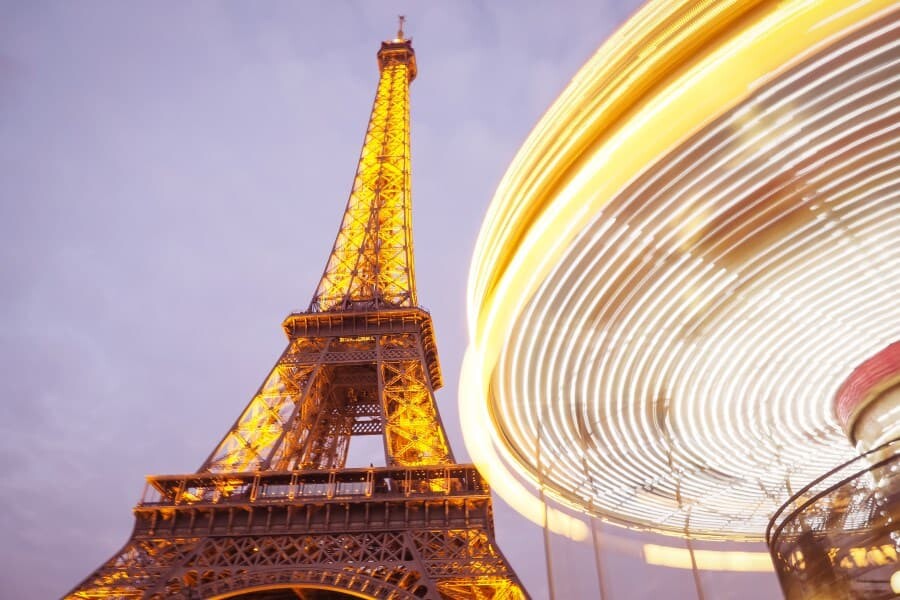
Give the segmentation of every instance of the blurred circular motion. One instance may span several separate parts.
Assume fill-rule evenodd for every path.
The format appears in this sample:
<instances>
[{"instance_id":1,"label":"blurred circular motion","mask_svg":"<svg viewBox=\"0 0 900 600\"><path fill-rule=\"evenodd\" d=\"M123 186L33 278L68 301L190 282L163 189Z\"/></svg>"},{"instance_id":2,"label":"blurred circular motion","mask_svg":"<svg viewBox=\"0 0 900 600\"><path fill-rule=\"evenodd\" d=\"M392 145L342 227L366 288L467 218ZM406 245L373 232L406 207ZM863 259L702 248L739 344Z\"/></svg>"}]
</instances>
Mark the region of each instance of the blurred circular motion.
<instances>
[{"instance_id":1,"label":"blurred circular motion","mask_svg":"<svg viewBox=\"0 0 900 600\"><path fill-rule=\"evenodd\" d=\"M476 461L493 461L487 477L501 464L538 485L551 497L594 516L632 527L711 538L761 539L770 517L797 489L855 454L833 412L836 391L856 366L900 337L900 28L900 9L887 3L749 2L697 8L656 2L645 7L590 60L535 129L501 183L485 221L472 265L469 295L470 347L462 393L467 445ZM484 412L465 405L472 397L488 398ZM481 437L492 440L492 452L480 446Z\"/></svg>"}]
</instances>

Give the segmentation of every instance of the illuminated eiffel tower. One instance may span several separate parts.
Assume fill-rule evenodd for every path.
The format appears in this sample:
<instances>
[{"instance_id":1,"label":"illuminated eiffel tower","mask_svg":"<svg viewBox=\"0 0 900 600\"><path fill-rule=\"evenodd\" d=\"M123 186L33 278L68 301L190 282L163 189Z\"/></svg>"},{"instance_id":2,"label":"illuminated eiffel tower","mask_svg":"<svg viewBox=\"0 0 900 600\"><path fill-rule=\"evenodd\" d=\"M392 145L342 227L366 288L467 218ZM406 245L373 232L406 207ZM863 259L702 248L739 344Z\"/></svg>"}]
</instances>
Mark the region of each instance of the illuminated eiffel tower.
<instances>
[{"instance_id":1,"label":"illuminated eiffel tower","mask_svg":"<svg viewBox=\"0 0 900 600\"><path fill-rule=\"evenodd\" d=\"M378 56L380 79L352 191L332 253L308 311L289 315L282 324L289 341L285 351L241 415L196 474L148 477L147 491L135 510L135 529L124 547L78 586L66 598L194 598L313 599L353 597L403 599L519 599L528 597L495 543L489 486L472 465L455 463L433 397L442 380L430 314L417 306L410 218L409 84L417 74L411 41L403 37L402 20L396 39L382 43ZM382 435L386 467L344 468L352 435Z\"/></svg>"}]
</instances>

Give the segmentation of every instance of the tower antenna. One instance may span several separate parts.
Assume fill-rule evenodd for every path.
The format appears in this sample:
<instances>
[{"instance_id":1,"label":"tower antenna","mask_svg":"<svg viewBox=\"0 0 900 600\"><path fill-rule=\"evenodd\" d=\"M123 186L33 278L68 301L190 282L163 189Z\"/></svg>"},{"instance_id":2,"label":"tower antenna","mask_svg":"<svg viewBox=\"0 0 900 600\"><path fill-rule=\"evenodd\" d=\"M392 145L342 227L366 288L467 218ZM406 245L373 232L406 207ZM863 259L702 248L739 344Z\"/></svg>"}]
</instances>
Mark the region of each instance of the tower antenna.
<instances>
[{"instance_id":1,"label":"tower antenna","mask_svg":"<svg viewBox=\"0 0 900 600\"><path fill-rule=\"evenodd\" d=\"M403 29L406 18L404 15L399 15L398 17L399 25L398 23L397 40L404 40L404 33Z\"/></svg>"}]
</instances>

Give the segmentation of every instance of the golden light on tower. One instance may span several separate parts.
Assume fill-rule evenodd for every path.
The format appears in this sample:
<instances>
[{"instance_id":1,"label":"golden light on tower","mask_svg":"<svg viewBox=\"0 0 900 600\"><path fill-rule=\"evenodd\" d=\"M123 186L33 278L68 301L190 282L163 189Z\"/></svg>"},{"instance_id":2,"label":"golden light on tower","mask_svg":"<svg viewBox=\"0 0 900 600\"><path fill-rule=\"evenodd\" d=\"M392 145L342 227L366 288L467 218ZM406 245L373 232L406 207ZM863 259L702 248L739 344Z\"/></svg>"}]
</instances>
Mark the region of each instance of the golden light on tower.
<instances>
[{"instance_id":1,"label":"golden light on tower","mask_svg":"<svg viewBox=\"0 0 900 600\"><path fill-rule=\"evenodd\" d=\"M277 362L230 429L195 474L148 476L145 494L134 510L135 525L127 544L65 596L69 598L188 598L263 597L275 600L338 595L378 599L528 599L528 595L495 542L491 490L474 466L455 462L438 410L434 391L443 385L431 315L417 304L412 249L409 122L409 84L416 75L415 51L403 32L402 24L395 38L382 43L378 52L379 82L353 186L332 252L308 310L291 314L281 323L289 342ZM347 467L350 439L359 436L381 436L385 463L362 468Z\"/></svg>"},{"instance_id":2,"label":"golden light on tower","mask_svg":"<svg viewBox=\"0 0 900 600\"><path fill-rule=\"evenodd\" d=\"M847 374L864 359L900 336L900 49L900 8L892 2L650 3L637 13L583 68L533 131L498 187L477 243L469 281L469 342L460 397L467 448L500 494L536 523L544 519L543 505L512 474L523 476L553 498L600 518L638 528L710 538L760 539L770 516L796 489L854 454L833 414L832 398ZM578 538L585 527L559 516L550 527Z\"/></svg>"}]
</instances>

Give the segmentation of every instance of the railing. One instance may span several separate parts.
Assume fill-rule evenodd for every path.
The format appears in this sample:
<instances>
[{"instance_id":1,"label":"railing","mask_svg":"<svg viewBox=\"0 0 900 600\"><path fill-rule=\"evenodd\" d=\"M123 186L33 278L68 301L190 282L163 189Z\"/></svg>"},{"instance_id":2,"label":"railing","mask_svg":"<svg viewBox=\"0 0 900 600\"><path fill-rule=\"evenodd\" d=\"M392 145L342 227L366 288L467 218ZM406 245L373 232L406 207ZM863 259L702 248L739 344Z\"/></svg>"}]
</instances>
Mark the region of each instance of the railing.
<instances>
[{"instance_id":1,"label":"railing","mask_svg":"<svg viewBox=\"0 0 900 600\"><path fill-rule=\"evenodd\" d=\"M484 495L489 492L487 483L473 466L453 465L415 468L379 468L318 471L233 473L220 474L202 473L186 475L148 477L144 493L139 503L139 507L231 503L245 503L258 504L292 502L298 499L352 500L401 498L449 495Z\"/></svg>"},{"instance_id":2,"label":"railing","mask_svg":"<svg viewBox=\"0 0 900 600\"><path fill-rule=\"evenodd\" d=\"M307 353L288 354L281 361L287 364L315 364L320 361L333 364L340 363L354 363L375 361L378 356L375 349L370 350L353 350L318 353L313 352ZM417 348L387 348L382 350L381 357L386 360L417 359L419 356Z\"/></svg>"},{"instance_id":3,"label":"railing","mask_svg":"<svg viewBox=\"0 0 900 600\"><path fill-rule=\"evenodd\" d=\"M766 539L786 598L810 600L817 599L894 598L898 592L892 578L900 565L900 440L894 440L857 457L830 471L803 488L775 513L767 528Z\"/></svg>"}]
</instances>

